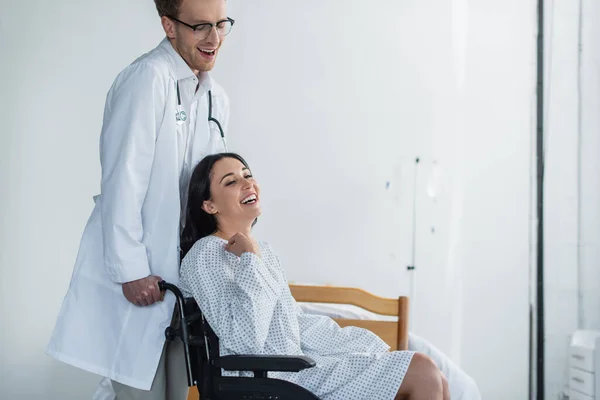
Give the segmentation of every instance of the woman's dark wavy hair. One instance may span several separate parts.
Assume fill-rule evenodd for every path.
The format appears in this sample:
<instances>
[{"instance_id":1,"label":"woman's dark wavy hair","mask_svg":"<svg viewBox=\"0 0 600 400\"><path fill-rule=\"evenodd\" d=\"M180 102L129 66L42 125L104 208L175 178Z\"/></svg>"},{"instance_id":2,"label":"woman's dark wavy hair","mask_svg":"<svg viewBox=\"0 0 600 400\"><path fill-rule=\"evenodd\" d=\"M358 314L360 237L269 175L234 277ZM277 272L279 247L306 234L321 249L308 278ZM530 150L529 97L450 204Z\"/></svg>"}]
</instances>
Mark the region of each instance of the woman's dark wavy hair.
<instances>
[{"instance_id":1,"label":"woman's dark wavy hair","mask_svg":"<svg viewBox=\"0 0 600 400\"><path fill-rule=\"evenodd\" d=\"M204 202L211 199L210 185L215 163L224 158L234 158L241 162L246 168L250 169L247 162L239 155L235 153L219 153L204 157L194 169L189 184L185 227L181 235L180 245L181 249L181 258L183 258L197 241L216 232L218 228L215 215L207 214L202 207Z\"/></svg>"}]
</instances>

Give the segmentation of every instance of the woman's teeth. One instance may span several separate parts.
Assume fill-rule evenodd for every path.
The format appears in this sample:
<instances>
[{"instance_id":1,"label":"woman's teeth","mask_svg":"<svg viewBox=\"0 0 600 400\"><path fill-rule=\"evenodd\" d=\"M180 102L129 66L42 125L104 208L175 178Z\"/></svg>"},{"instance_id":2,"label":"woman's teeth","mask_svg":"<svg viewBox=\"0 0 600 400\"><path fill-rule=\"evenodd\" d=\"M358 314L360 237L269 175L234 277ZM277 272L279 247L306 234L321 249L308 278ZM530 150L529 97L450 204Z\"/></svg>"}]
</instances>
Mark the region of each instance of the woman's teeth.
<instances>
[{"instance_id":1,"label":"woman's teeth","mask_svg":"<svg viewBox=\"0 0 600 400\"><path fill-rule=\"evenodd\" d=\"M253 194L245 198L241 201L241 204L247 204L256 202L256 195Z\"/></svg>"}]
</instances>

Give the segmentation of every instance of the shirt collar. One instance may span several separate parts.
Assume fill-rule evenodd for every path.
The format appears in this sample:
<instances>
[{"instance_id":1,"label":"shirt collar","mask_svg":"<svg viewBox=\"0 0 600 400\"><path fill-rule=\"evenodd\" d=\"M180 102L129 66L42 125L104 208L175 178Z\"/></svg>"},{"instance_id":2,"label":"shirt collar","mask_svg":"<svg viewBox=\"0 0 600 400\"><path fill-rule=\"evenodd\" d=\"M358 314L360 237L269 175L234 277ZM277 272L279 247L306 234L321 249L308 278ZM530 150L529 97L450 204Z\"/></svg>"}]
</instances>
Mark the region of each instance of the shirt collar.
<instances>
[{"instance_id":1,"label":"shirt collar","mask_svg":"<svg viewBox=\"0 0 600 400\"><path fill-rule=\"evenodd\" d=\"M182 80L196 77L194 73L181 56L174 48L168 38L166 36L162 41L159 46L163 48L168 53L172 60L174 65L175 78L178 80ZM201 71L198 77L200 87L207 91L212 89L212 80L209 73L204 71Z\"/></svg>"}]
</instances>

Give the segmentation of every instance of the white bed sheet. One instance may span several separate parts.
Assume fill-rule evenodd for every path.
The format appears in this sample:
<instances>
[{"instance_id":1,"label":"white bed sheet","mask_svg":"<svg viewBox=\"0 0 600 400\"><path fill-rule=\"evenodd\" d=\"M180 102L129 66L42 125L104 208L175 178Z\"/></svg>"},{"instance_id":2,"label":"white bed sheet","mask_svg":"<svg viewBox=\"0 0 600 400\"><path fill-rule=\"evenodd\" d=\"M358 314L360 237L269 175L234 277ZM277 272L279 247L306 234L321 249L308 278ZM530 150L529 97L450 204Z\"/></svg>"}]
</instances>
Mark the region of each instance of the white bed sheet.
<instances>
[{"instance_id":1,"label":"white bed sheet","mask_svg":"<svg viewBox=\"0 0 600 400\"><path fill-rule=\"evenodd\" d=\"M481 395L475 381L447 356L433 345L423 338L409 332L409 350L416 351L427 355L434 360L448 381L451 396L451 400L481 400ZM339 304L311 303L302 303L298 303L303 311L309 314L329 316L331 318L338 318L364 320L397 321L397 317L392 317L376 314L356 306Z\"/></svg>"},{"instance_id":2,"label":"white bed sheet","mask_svg":"<svg viewBox=\"0 0 600 400\"><path fill-rule=\"evenodd\" d=\"M298 303L305 312L309 314L329 316L331 318L341 318L348 319L367 320L390 321L397 321L397 316L389 316L377 314L353 305L339 304L315 303L306 303L300 302Z\"/></svg>"}]
</instances>

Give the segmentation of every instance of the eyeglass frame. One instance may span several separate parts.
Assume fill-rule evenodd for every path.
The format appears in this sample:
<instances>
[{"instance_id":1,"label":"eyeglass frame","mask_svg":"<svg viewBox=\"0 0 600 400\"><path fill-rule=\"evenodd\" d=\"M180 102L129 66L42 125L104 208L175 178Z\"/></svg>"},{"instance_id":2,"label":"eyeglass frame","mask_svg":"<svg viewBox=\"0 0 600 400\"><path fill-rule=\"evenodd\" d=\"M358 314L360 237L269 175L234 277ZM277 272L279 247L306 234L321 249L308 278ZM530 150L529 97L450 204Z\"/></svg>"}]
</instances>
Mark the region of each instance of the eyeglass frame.
<instances>
[{"instance_id":1,"label":"eyeglass frame","mask_svg":"<svg viewBox=\"0 0 600 400\"><path fill-rule=\"evenodd\" d=\"M184 22L174 17L169 16L167 17L191 29L195 32L196 32L199 27L209 26L210 28L206 37L208 37L213 28L216 28L219 23L226 22L230 22L231 24L231 29L235 23L235 20L229 17L225 19L218 21L215 23L205 22L193 25ZM230 30L227 34L223 35L218 35L221 36L227 36L231 30L230 28ZM218 34L218 29L216 29Z\"/></svg>"}]
</instances>

